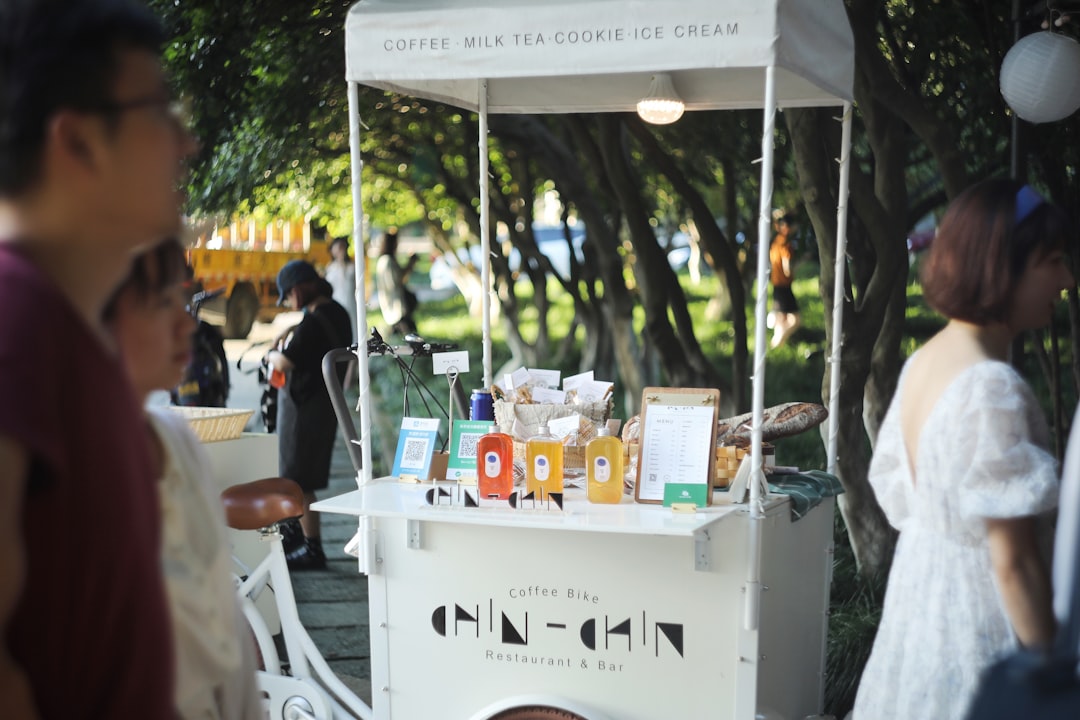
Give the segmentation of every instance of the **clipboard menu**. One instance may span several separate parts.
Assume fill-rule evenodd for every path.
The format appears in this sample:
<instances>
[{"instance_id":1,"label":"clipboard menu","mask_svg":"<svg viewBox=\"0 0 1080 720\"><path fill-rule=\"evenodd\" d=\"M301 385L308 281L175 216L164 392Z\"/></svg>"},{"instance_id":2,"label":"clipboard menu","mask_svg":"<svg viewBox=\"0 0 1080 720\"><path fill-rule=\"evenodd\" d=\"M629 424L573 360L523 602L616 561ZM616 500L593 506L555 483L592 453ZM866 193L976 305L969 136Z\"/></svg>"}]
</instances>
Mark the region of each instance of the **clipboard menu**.
<instances>
[{"instance_id":1,"label":"clipboard menu","mask_svg":"<svg viewBox=\"0 0 1080 720\"><path fill-rule=\"evenodd\" d=\"M691 502L699 506L711 504L715 472L715 446L720 393L718 389L648 387L643 392L639 453L635 497L638 502L670 505L674 502Z\"/></svg>"}]
</instances>

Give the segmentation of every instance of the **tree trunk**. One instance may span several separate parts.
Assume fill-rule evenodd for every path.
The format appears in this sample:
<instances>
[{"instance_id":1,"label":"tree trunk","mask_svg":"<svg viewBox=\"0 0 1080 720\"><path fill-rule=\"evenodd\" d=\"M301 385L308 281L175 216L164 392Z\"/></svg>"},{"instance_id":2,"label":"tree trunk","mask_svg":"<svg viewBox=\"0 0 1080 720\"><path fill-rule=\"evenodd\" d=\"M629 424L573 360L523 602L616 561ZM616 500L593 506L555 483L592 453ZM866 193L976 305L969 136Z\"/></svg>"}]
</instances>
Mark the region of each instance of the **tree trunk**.
<instances>
[{"instance_id":1,"label":"tree trunk","mask_svg":"<svg viewBox=\"0 0 1080 720\"><path fill-rule=\"evenodd\" d=\"M861 293L859 307L854 304L850 279L844 283L842 345L838 368L827 364L822 386L823 401L830 406L830 372L840 371L840 397L836 407L829 407L829 412L839 414L838 444L836 472L846 490L839 502L860 573L872 575L887 571L897 535L887 521L868 482L869 456L866 451L866 430L863 417L866 390L879 329L884 325L885 310L892 298L881 263L889 261L887 256L879 256L878 270ZM819 287L826 315L826 348L832 348L836 244L837 175L832 158L839 156L838 126L829 119L834 111L789 109L784 113L791 137L799 180L808 213L817 235L821 268ZM828 443L827 425L822 428L823 440ZM853 185L863 181L856 176ZM896 275L894 263L891 270Z\"/></svg>"},{"instance_id":2,"label":"tree trunk","mask_svg":"<svg viewBox=\"0 0 1080 720\"><path fill-rule=\"evenodd\" d=\"M659 245L645 215L638 191L640 183L632 175L623 141L623 126L621 118L611 114L598 117L600 132L600 147L609 180L623 210L631 241L638 256L634 271L639 283L646 317L645 326L646 335L659 355L667 382L674 386L697 387L720 387L720 378L703 354L694 334L683 292L663 250ZM669 310L675 322L675 329L668 320Z\"/></svg>"},{"instance_id":3,"label":"tree trunk","mask_svg":"<svg viewBox=\"0 0 1080 720\"><path fill-rule=\"evenodd\" d=\"M690 211L701 240L712 259L713 268L723 275L730 298L731 321L734 332L734 340L732 358L732 383L725 393L730 395L730 403L735 415L748 406L748 359L746 301L746 294L731 243L717 225L712 212L701 195L679 169L672 157L661 148L653 135L642 122L631 119L626 122L629 129L645 150L648 157L665 176L686 203Z\"/></svg>"}]
</instances>

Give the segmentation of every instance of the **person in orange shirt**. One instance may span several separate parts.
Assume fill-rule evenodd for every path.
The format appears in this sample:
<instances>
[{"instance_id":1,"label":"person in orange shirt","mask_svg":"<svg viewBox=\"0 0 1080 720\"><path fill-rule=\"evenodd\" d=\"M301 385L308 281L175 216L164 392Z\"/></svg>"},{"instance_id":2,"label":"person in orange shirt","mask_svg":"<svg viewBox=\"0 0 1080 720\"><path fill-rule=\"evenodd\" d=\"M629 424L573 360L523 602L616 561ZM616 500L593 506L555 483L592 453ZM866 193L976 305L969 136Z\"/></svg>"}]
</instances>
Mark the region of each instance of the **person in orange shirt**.
<instances>
[{"instance_id":1,"label":"person in orange shirt","mask_svg":"<svg viewBox=\"0 0 1080 720\"><path fill-rule=\"evenodd\" d=\"M775 221L774 225L777 233L770 247L771 281L773 288L773 307L769 319L773 332L771 347L776 348L784 344L801 324L798 305L791 288L793 277L793 250L791 237L795 229L795 223L792 215L784 214Z\"/></svg>"}]
</instances>

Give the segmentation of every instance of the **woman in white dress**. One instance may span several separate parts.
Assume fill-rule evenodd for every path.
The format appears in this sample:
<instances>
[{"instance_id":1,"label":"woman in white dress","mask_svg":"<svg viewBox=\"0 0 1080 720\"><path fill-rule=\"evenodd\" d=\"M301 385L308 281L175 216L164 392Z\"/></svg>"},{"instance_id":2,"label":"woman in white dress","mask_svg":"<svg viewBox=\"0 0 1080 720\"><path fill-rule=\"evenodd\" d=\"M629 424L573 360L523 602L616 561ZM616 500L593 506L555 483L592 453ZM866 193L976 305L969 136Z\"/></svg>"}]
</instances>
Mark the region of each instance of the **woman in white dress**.
<instances>
[{"instance_id":1,"label":"woman in white dress","mask_svg":"<svg viewBox=\"0 0 1080 720\"><path fill-rule=\"evenodd\" d=\"M948 208L922 268L924 299L950 321L906 362L875 446L868 479L890 523L900 532L888 583L881 623L860 685L853 720L963 718L981 674L995 658L1020 644L1034 648L1050 641L1054 632L1049 575L1049 520L1058 498L1057 462L1046 450L1049 430L1031 389L1008 362L1011 343L1019 333L1048 325L1063 291L1075 283L1064 261L1064 248L1075 234L1065 214L1028 187L1009 180L987 180L965 191Z\"/></svg>"},{"instance_id":2,"label":"woman in white dress","mask_svg":"<svg viewBox=\"0 0 1080 720\"><path fill-rule=\"evenodd\" d=\"M213 487L205 451L182 417L164 407L148 408L147 427L161 479L159 487L162 517L162 562L171 612L177 668L175 701L178 717L184 720L261 720L263 713L255 681L254 645L239 607L232 578L231 551L226 534L224 512L217 489ZM186 269L182 246L171 240L151 248L135 259L132 273L110 301L105 314L135 391L144 399L154 391L171 389L180 379L191 358L194 321L186 308L189 294L184 287Z\"/></svg>"}]
</instances>

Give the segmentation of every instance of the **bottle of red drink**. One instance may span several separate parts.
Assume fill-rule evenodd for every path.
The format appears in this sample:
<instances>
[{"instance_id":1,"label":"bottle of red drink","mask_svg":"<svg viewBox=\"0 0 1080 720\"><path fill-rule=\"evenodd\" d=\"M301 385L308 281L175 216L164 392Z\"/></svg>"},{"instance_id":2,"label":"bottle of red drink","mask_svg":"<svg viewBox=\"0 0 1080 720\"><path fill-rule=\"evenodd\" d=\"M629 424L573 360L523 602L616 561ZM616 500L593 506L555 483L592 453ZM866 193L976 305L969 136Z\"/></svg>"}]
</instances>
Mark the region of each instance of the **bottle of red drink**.
<instances>
[{"instance_id":1,"label":"bottle of red drink","mask_svg":"<svg viewBox=\"0 0 1080 720\"><path fill-rule=\"evenodd\" d=\"M498 425L492 425L491 430L479 438L477 446L478 491L481 499L508 499L513 490L513 439L508 435L501 432Z\"/></svg>"}]
</instances>

